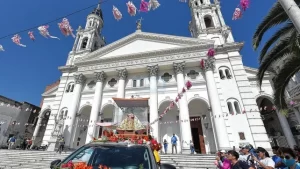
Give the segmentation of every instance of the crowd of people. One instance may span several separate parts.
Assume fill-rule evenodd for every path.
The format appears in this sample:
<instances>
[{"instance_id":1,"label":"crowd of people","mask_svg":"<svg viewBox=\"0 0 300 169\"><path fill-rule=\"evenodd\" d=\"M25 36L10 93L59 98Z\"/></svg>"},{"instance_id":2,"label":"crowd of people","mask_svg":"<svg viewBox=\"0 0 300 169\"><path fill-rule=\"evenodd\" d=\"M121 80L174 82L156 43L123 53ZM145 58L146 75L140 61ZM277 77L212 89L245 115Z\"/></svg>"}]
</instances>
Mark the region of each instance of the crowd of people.
<instances>
[{"instance_id":1,"label":"crowd of people","mask_svg":"<svg viewBox=\"0 0 300 169\"><path fill-rule=\"evenodd\" d=\"M219 169L300 169L300 158L298 158L300 150L296 145L293 149L285 147L280 147L276 146L272 147L273 152L273 156L271 157L268 152L263 147L257 147L255 150L252 145L245 145L242 147L240 147L240 153L233 150L228 151L222 150L218 152L215 163Z\"/></svg>"}]
</instances>

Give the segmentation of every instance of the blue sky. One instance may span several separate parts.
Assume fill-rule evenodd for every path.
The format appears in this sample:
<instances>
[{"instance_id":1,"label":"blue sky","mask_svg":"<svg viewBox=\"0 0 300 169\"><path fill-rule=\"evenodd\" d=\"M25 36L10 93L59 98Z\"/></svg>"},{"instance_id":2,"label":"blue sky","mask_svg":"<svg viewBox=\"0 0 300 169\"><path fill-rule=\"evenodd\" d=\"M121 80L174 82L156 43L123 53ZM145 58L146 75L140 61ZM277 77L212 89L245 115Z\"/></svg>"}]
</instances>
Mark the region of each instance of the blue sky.
<instances>
[{"instance_id":1,"label":"blue sky","mask_svg":"<svg viewBox=\"0 0 300 169\"><path fill-rule=\"evenodd\" d=\"M19 33L22 38L21 42L28 46L25 48L20 47L11 42L11 37L0 40L0 44L4 46L6 52L0 52L0 70L1 74L0 95L8 97L20 101L26 101L34 104L39 105L42 94L46 86L58 80L61 74L57 68L65 64L68 53L72 48L74 40L72 37L64 37L60 32L57 26L58 21L50 24L50 33L61 38L61 40L50 39L46 39L38 34L37 29L33 29L37 40L33 43L28 37L27 32ZM189 9L187 3L182 3L177 0L160 0L161 7L154 11L140 14L134 17L130 17L127 12L126 5L127 0L109 0L102 5L104 20L104 28L102 32L108 44L134 32L136 27L135 22L138 18L143 17L143 31L156 33L167 34L182 36L190 36L188 29L188 23L191 18ZM32 27L37 26L57 18L97 3L97 0L53 0L49 1L43 0L8 0L0 2L0 6L1 26L0 37ZM256 27L271 7L275 0L251 0L250 8L246 12L241 20L231 21L233 11L238 4L240 0L221 0L222 11L226 24L232 28L234 37L236 41L245 41L245 46L241 52L245 66L258 67L257 57L258 53L252 50L251 43L251 39ZM84 26L86 21L86 17L92 9L87 10L68 17L73 28L76 29L79 25ZM123 14L123 19L119 21L114 20L112 13L112 5L116 5ZM138 7L140 0L132 0Z\"/></svg>"}]
</instances>

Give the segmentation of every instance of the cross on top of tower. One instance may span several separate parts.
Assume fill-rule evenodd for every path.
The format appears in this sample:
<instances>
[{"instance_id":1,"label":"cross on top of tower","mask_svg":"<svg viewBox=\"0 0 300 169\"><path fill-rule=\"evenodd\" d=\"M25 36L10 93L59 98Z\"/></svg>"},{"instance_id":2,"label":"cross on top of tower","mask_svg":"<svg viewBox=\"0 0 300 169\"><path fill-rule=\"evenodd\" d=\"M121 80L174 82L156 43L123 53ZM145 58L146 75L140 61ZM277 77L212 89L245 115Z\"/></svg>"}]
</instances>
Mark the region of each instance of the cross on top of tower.
<instances>
[{"instance_id":1,"label":"cross on top of tower","mask_svg":"<svg viewBox=\"0 0 300 169\"><path fill-rule=\"evenodd\" d=\"M99 2L97 6L98 7L94 9L91 13L92 14L94 14L98 16L103 20L103 16L101 8L101 4L100 6L102 0L99 0Z\"/></svg>"},{"instance_id":2,"label":"cross on top of tower","mask_svg":"<svg viewBox=\"0 0 300 169\"><path fill-rule=\"evenodd\" d=\"M142 26L142 22L143 18L142 17L136 21L137 29L137 30L141 30Z\"/></svg>"}]
</instances>

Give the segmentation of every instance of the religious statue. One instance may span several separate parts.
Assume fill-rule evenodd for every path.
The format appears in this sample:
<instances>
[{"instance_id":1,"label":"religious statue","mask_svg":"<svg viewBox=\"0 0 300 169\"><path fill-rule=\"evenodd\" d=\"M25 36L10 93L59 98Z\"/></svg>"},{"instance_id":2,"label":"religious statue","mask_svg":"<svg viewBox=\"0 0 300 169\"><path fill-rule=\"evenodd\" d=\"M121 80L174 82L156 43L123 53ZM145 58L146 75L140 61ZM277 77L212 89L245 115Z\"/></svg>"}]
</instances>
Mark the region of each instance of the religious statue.
<instances>
[{"instance_id":1,"label":"religious statue","mask_svg":"<svg viewBox=\"0 0 300 169\"><path fill-rule=\"evenodd\" d=\"M140 18L142 19L138 19L136 23L137 25L137 30L141 30L142 26L142 20L144 19Z\"/></svg>"}]
</instances>

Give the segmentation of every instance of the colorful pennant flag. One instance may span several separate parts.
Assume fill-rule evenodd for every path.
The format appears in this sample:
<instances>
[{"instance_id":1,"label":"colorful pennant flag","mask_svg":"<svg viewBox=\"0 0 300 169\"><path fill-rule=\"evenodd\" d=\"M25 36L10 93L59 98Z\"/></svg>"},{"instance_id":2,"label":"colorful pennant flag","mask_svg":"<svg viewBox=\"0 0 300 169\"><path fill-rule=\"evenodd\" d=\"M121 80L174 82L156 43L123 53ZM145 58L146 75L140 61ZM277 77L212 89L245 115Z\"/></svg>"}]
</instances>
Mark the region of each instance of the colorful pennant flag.
<instances>
[{"instance_id":1,"label":"colorful pennant flag","mask_svg":"<svg viewBox=\"0 0 300 169\"><path fill-rule=\"evenodd\" d=\"M135 16L136 14L137 9L133 3L131 2L133 1L129 1L126 3L128 12L130 15L131 16Z\"/></svg>"},{"instance_id":2,"label":"colorful pennant flag","mask_svg":"<svg viewBox=\"0 0 300 169\"><path fill-rule=\"evenodd\" d=\"M115 19L118 21L122 19L122 14L119 10L119 9L114 6L113 5L113 10L112 11Z\"/></svg>"},{"instance_id":3,"label":"colorful pennant flag","mask_svg":"<svg viewBox=\"0 0 300 169\"><path fill-rule=\"evenodd\" d=\"M21 45L20 39L21 41L21 37L17 34L12 37L12 41L17 45L22 47L26 47L26 45L22 44Z\"/></svg>"},{"instance_id":4,"label":"colorful pennant flag","mask_svg":"<svg viewBox=\"0 0 300 169\"><path fill-rule=\"evenodd\" d=\"M32 31L29 31L28 34L31 40L34 41L35 41L35 38Z\"/></svg>"},{"instance_id":5,"label":"colorful pennant flag","mask_svg":"<svg viewBox=\"0 0 300 169\"><path fill-rule=\"evenodd\" d=\"M38 29L41 35L45 37L46 38L52 38L60 40L58 37L52 36L50 34L48 30L49 26L50 25L43 25L39 27L38 28Z\"/></svg>"},{"instance_id":6,"label":"colorful pennant flag","mask_svg":"<svg viewBox=\"0 0 300 169\"><path fill-rule=\"evenodd\" d=\"M149 10L149 3L143 0L141 0L140 8L139 11L142 12L148 12Z\"/></svg>"},{"instance_id":7,"label":"colorful pennant flag","mask_svg":"<svg viewBox=\"0 0 300 169\"><path fill-rule=\"evenodd\" d=\"M71 35L74 39L75 37L74 33L73 35L73 30L67 18L63 18L62 22L58 23L59 29L61 30L62 34L66 36L70 36Z\"/></svg>"}]
</instances>

